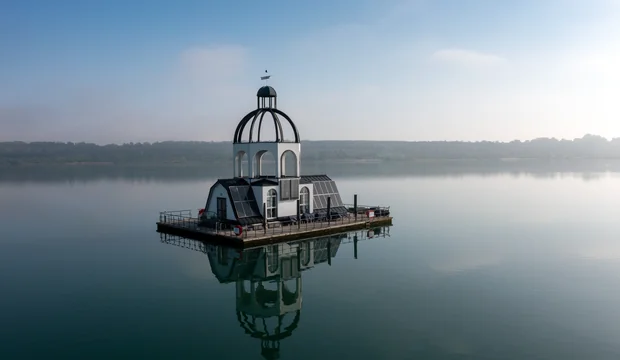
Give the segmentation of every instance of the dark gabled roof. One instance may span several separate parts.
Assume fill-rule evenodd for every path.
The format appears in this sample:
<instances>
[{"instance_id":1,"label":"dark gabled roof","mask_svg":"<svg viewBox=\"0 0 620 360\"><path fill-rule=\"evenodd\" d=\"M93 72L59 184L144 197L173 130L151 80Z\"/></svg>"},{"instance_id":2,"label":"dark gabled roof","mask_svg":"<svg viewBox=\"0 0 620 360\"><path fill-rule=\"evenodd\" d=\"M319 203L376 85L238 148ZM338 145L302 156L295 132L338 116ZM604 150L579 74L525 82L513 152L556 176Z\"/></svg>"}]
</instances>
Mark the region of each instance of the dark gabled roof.
<instances>
[{"instance_id":1,"label":"dark gabled roof","mask_svg":"<svg viewBox=\"0 0 620 360\"><path fill-rule=\"evenodd\" d=\"M334 208L343 206L342 200L335 182L328 175L303 175L300 180L300 184L312 184L314 189L313 192L313 208L315 212L320 209L325 209L327 206L327 198L331 197L331 207Z\"/></svg>"},{"instance_id":2,"label":"dark gabled roof","mask_svg":"<svg viewBox=\"0 0 620 360\"><path fill-rule=\"evenodd\" d=\"M238 186L249 185L248 181L244 178L238 177L237 178L219 179L218 179L214 185L220 184L224 186L226 188L232 186Z\"/></svg>"},{"instance_id":3,"label":"dark gabled roof","mask_svg":"<svg viewBox=\"0 0 620 360\"><path fill-rule=\"evenodd\" d=\"M276 179L270 178L263 178L261 179L251 183L252 186L276 186L278 185L278 181Z\"/></svg>"},{"instance_id":4,"label":"dark gabled roof","mask_svg":"<svg viewBox=\"0 0 620 360\"><path fill-rule=\"evenodd\" d=\"M309 184L313 182L320 181L329 181L333 180L326 175L302 175L300 180L300 184Z\"/></svg>"},{"instance_id":5,"label":"dark gabled roof","mask_svg":"<svg viewBox=\"0 0 620 360\"><path fill-rule=\"evenodd\" d=\"M237 220L229 222L236 224L245 225L258 224L263 222L264 220L260 210L261 205L258 204L252 188L254 186L271 186L278 185L278 180L271 178L263 178L250 184L248 180L244 178L232 178L228 179L219 179L211 188L207 202L208 205L211 200L213 190L215 186L222 185L226 190L232 205L233 211ZM300 184L308 185L311 184L314 186L313 197L313 212L322 215L326 214L327 201L327 197L331 197L331 214L343 214L347 212L335 183L328 175L304 175L300 177Z\"/></svg>"},{"instance_id":6,"label":"dark gabled roof","mask_svg":"<svg viewBox=\"0 0 620 360\"><path fill-rule=\"evenodd\" d=\"M222 185L226 190L232 206L233 212L237 221L231 221L242 225L246 225L260 223L263 221L263 217L260 212L252 187L246 179L242 178L231 178L229 179L219 179L211 187L207 201L207 205L210 203L214 188L218 185Z\"/></svg>"}]
</instances>

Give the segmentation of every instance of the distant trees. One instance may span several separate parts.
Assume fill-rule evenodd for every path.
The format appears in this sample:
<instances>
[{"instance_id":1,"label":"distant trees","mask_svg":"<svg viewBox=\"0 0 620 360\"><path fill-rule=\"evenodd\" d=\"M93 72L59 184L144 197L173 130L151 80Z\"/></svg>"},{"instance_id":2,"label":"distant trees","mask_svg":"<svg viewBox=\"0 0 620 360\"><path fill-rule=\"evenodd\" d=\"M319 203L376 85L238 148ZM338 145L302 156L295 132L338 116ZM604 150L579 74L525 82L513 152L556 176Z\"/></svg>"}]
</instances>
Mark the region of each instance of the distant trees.
<instances>
[{"instance_id":1,"label":"distant trees","mask_svg":"<svg viewBox=\"0 0 620 360\"><path fill-rule=\"evenodd\" d=\"M560 140L553 138L540 138L526 141L496 142L487 141L473 142L451 141L414 142L368 141L307 141L302 144L302 161L311 162L315 161L328 162L371 160L376 161L451 160L476 159L481 160L513 158L528 159L620 158L620 139L607 140L599 136L587 134L584 137L572 140ZM165 142L98 145L89 143L33 142L0 142L0 165L43 164L100 163L123 165L159 165L176 164L185 165L228 164L232 158L230 142L166 141Z\"/></svg>"}]
</instances>

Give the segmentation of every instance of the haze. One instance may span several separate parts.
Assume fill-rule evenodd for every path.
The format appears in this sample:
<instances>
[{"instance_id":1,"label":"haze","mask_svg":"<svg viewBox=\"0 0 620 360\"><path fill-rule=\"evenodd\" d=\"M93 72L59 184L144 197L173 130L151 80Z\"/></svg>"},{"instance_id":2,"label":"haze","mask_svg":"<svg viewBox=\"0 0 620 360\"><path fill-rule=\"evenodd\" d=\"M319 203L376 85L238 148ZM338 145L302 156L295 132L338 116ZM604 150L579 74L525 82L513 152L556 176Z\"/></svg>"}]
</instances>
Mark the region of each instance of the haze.
<instances>
[{"instance_id":1,"label":"haze","mask_svg":"<svg viewBox=\"0 0 620 360\"><path fill-rule=\"evenodd\" d=\"M269 83L279 92L278 106L294 119L304 140L335 139L383 140L507 140L545 137L574 139L589 133L611 138L620 136L620 3L612 0L563 1L557 0L491 1L363 0L298 2L288 1L119 1L23 1L4 2L0 15L0 141L79 141L110 143L174 140L229 141L240 118L255 107L255 93L266 68L272 76Z\"/></svg>"}]
</instances>

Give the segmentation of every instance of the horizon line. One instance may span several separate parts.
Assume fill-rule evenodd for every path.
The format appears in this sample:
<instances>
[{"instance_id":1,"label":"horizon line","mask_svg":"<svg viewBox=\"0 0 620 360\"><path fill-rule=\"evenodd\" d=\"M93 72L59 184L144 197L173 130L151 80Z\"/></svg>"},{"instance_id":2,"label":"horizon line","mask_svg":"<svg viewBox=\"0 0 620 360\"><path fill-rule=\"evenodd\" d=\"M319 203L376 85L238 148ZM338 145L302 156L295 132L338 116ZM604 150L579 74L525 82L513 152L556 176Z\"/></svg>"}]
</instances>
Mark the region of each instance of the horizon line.
<instances>
[{"instance_id":1,"label":"horizon line","mask_svg":"<svg viewBox=\"0 0 620 360\"><path fill-rule=\"evenodd\" d=\"M515 142L529 142L539 140L562 141L568 141L581 140L587 138L599 138L608 141L620 140L620 137L609 138L599 135L587 133L581 137L576 137L571 139L551 137L538 137L525 140L515 139L509 141L491 140L402 140L358 139L341 139L319 140L315 139L301 140L300 142L372 142L397 143L487 143L502 143L507 144ZM191 143L231 143L234 141L228 140L167 140L127 142L119 143L101 143L82 141L39 140L35 141L15 140L9 140L7 141L0 141L0 144L13 143L38 144L46 143L59 144L83 144L101 146L110 146L114 145L118 146L136 144L149 144L182 142Z\"/></svg>"}]
</instances>

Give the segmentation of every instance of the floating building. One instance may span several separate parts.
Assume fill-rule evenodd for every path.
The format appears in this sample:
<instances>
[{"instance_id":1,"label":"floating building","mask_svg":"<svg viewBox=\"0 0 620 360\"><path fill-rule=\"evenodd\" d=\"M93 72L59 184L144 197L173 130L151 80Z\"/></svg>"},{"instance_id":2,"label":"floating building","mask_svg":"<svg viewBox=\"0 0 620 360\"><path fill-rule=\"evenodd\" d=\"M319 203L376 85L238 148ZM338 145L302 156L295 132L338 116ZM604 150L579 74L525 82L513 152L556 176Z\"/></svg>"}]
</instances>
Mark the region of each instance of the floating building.
<instances>
[{"instance_id":1,"label":"floating building","mask_svg":"<svg viewBox=\"0 0 620 360\"><path fill-rule=\"evenodd\" d=\"M236 225L244 225L261 224L265 221L288 221L300 215L306 218L323 218L327 216L328 198L330 199L330 211L332 216L337 217L348 213L344 205L335 182L326 175L301 175L301 148L299 132L293 120L285 113L277 108L277 93L272 86L264 86L257 91L257 108L242 118L236 128L233 139L234 177L229 179L220 179L211 187L205 208L208 214L212 214L214 218ZM265 171L264 161L267 154L274 154L275 161L272 171ZM276 134L266 134L267 129L274 130ZM290 138L286 139L285 134L291 134ZM247 168L243 163L247 160Z\"/></svg>"},{"instance_id":2,"label":"floating building","mask_svg":"<svg viewBox=\"0 0 620 360\"><path fill-rule=\"evenodd\" d=\"M218 180L211 186L204 209L199 210L198 217L194 218L191 212L161 212L157 230L187 237L228 239L237 242L262 242L315 236L367 227L372 222L391 225L389 207L371 206L358 206L356 194L350 206L344 204L335 181L325 174L313 175L301 175L301 147L299 131L292 119L278 107L276 90L270 86L262 86L257 93L257 107L242 118L235 130L232 143L233 177ZM266 160L270 154L272 161Z\"/></svg>"}]
</instances>

